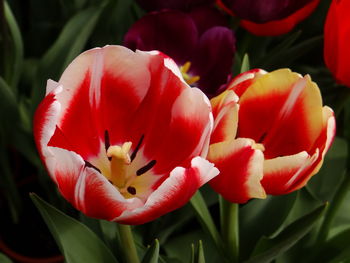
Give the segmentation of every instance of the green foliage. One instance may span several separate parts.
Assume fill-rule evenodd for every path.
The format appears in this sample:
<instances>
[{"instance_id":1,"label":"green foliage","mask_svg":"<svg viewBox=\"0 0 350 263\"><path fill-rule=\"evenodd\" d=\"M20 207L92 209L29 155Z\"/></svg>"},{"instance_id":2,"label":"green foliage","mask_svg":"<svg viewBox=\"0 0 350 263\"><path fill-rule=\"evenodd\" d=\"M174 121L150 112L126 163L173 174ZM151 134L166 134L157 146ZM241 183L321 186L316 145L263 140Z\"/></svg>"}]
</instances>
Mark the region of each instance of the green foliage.
<instances>
[{"instance_id":1,"label":"green foliage","mask_svg":"<svg viewBox=\"0 0 350 263\"><path fill-rule=\"evenodd\" d=\"M0 262L3 263L13 263L13 261L5 255L4 254L0 252Z\"/></svg>"},{"instance_id":2,"label":"green foliage","mask_svg":"<svg viewBox=\"0 0 350 263\"><path fill-rule=\"evenodd\" d=\"M326 206L323 205L305 216L297 220L288 226L284 229L276 236L272 238L262 237L255 248L251 259L245 262L247 263L257 263L270 262L278 257L282 253L290 248L299 240L309 232L314 225L320 218Z\"/></svg>"},{"instance_id":3,"label":"green foliage","mask_svg":"<svg viewBox=\"0 0 350 263\"><path fill-rule=\"evenodd\" d=\"M78 221L66 215L41 199L36 194L31 194L32 199L46 223L59 246L62 253L65 257L67 263L97 262L116 263L118 262L111 252L101 240L87 227Z\"/></svg>"},{"instance_id":4,"label":"green foliage","mask_svg":"<svg viewBox=\"0 0 350 263\"><path fill-rule=\"evenodd\" d=\"M156 238L152 245L148 248L144 257L143 258L142 263L156 263L158 262L159 254L159 242Z\"/></svg>"}]
</instances>

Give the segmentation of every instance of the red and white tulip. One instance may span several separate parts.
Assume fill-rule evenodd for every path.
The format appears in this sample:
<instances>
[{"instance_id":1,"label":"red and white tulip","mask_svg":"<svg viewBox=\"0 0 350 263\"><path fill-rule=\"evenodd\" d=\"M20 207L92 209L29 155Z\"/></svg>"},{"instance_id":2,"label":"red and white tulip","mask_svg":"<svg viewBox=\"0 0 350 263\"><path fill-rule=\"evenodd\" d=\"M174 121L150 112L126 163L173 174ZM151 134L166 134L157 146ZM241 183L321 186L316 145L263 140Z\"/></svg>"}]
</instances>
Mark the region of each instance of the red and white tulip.
<instances>
[{"instance_id":1,"label":"red and white tulip","mask_svg":"<svg viewBox=\"0 0 350 263\"><path fill-rule=\"evenodd\" d=\"M182 78L179 70L171 59L157 51L147 52L138 51L134 52L121 46L108 46L87 51L77 57L67 68L58 82L48 81L46 96L37 109L34 122L34 131L37 147L50 175L57 185L63 196L74 206L89 216L129 224L141 224L152 220L185 204L192 196L198 188L218 174L218 170L202 157L206 157L213 125L213 118L209 101L199 89L189 87Z\"/></svg>"},{"instance_id":2,"label":"red and white tulip","mask_svg":"<svg viewBox=\"0 0 350 263\"><path fill-rule=\"evenodd\" d=\"M262 70L256 69L244 73L233 79L224 92L211 100L215 122L213 134L211 139L208 160L215 163L216 167L220 170L220 174L210 182L211 186L226 199L232 202L243 203L252 198L264 198L267 194L278 195L290 193L304 186L308 181L321 167L325 153L329 148L335 135L335 118L332 110L326 106L322 107L322 98L318 87L308 75L304 77L287 69L278 70L268 73Z\"/></svg>"}]
</instances>

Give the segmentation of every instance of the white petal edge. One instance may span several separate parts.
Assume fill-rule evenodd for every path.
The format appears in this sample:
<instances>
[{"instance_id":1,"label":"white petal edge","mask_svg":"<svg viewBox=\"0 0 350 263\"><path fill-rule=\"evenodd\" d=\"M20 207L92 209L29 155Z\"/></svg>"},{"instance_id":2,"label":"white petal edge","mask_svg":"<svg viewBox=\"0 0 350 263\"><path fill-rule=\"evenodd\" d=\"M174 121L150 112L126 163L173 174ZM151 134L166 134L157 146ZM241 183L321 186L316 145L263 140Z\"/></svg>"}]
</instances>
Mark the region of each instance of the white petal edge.
<instances>
[{"instance_id":1,"label":"white petal edge","mask_svg":"<svg viewBox=\"0 0 350 263\"><path fill-rule=\"evenodd\" d=\"M175 167L170 173L169 177L148 197L147 201L143 207L140 207L130 211L126 211L121 215L111 221L126 221L130 218L140 216L148 210L151 210L155 207L159 207L163 200L167 200L169 193L174 193L181 190L178 187L178 181L182 182L184 179L186 169L183 167ZM191 162L191 167L199 170L200 186L201 186L219 174L219 170L213 164L206 160L200 157L194 157Z\"/></svg>"}]
</instances>

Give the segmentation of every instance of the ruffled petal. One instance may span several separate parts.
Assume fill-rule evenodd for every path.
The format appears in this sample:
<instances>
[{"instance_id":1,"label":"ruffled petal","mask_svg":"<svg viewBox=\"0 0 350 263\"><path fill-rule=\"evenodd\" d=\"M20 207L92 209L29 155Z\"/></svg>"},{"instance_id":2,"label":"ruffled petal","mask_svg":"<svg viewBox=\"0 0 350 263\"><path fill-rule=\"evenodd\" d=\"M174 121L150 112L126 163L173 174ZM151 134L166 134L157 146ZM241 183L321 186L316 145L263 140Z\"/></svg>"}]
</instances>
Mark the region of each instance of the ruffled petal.
<instances>
[{"instance_id":1,"label":"ruffled petal","mask_svg":"<svg viewBox=\"0 0 350 263\"><path fill-rule=\"evenodd\" d=\"M244 203L253 198L265 198L266 196L264 189L260 182L263 176L263 163L264 159L262 151L255 148L256 146L253 140L240 138L239 139L218 143L210 145L210 148L208 156L208 161L215 163L215 166L219 169L220 174L212 180L209 183L214 190L220 194L227 200L234 203Z\"/></svg>"},{"instance_id":2,"label":"ruffled petal","mask_svg":"<svg viewBox=\"0 0 350 263\"><path fill-rule=\"evenodd\" d=\"M201 186L216 176L219 172L217 168L206 160L200 157L196 157L191 162L191 166L187 169L183 167L177 167L173 170L171 172L169 176L149 197L144 206L131 210L126 211L120 216L115 218L114 221L120 222L126 224L141 224L152 220L162 215L178 208L187 203L200 186Z\"/></svg>"}]
</instances>

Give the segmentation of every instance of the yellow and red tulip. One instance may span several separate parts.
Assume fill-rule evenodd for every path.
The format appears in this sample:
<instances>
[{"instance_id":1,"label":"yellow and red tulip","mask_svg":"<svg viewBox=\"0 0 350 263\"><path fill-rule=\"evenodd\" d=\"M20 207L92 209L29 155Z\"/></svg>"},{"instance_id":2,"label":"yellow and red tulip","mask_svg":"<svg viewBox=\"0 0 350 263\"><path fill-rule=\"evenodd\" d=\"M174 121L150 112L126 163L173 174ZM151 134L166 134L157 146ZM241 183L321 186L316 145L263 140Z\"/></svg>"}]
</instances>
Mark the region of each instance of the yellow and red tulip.
<instances>
[{"instance_id":1,"label":"yellow and red tulip","mask_svg":"<svg viewBox=\"0 0 350 263\"><path fill-rule=\"evenodd\" d=\"M87 51L77 57L67 68L58 82L48 81L46 96L37 109L34 122L34 131L37 147L49 173L63 196L79 210L89 216L129 224L139 224L147 222L184 205L192 196L198 188L218 174L218 170L204 158L207 154L213 119L209 101L199 89L189 87L182 78L179 70L174 62L168 57L159 52L134 52L121 46L107 46Z\"/></svg>"},{"instance_id":2,"label":"yellow and red tulip","mask_svg":"<svg viewBox=\"0 0 350 263\"><path fill-rule=\"evenodd\" d=\"M322 107L322 101L320 92L317 86L308 75L304 77L287 69L278 70L268 73L262 70L256 69L242 74L233 79L224 92L211 100L215 122L209 150L208 159L217 166L221 173L210 182L211 186L226 199L232 202L243 203L252 198L263 198L268 194L276 195L287 194L304 186L307 182L320 168L325 154L330 146L335 134L335 119L332 110L326 106Z\"/></svg>"}]
</instances>

